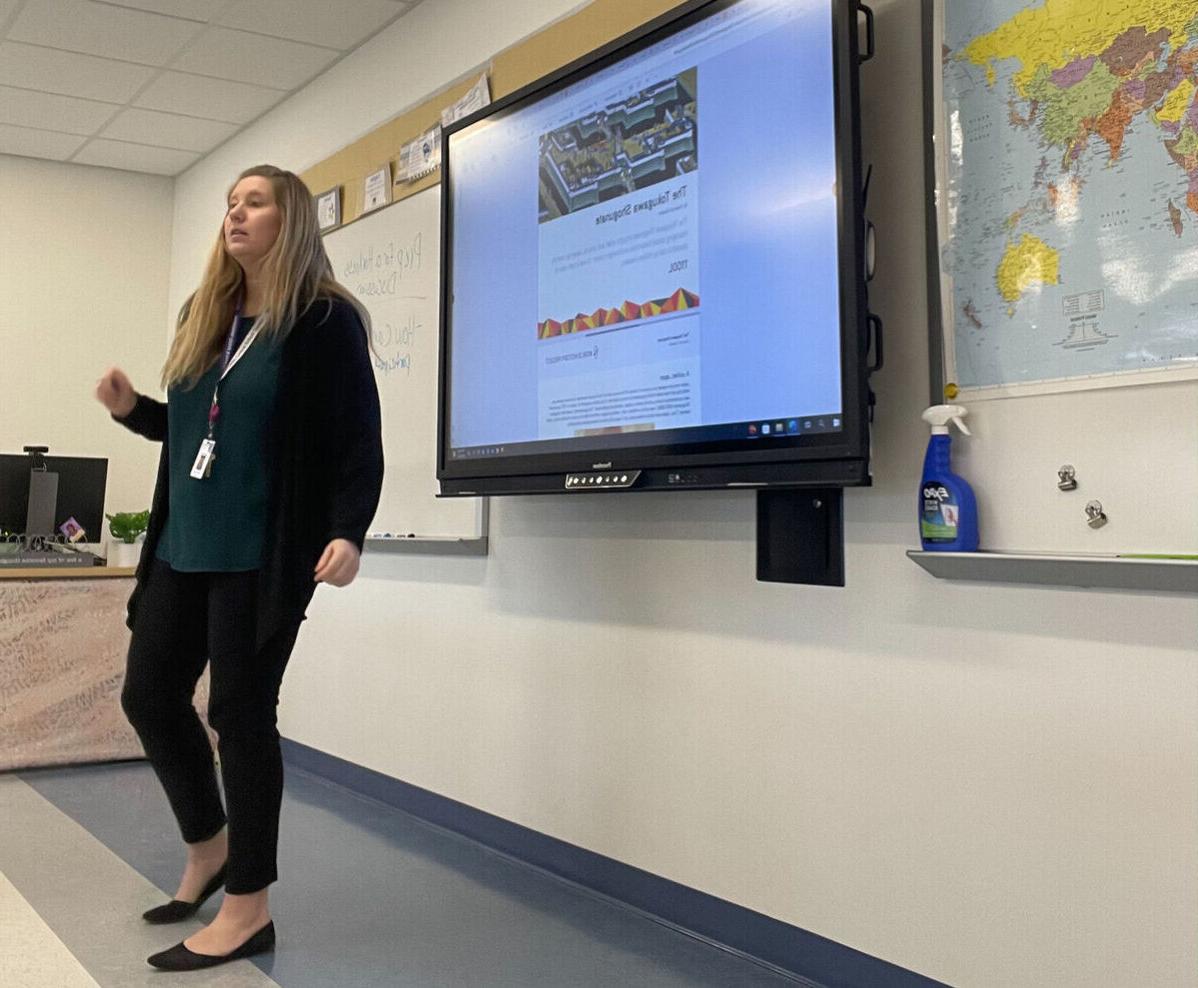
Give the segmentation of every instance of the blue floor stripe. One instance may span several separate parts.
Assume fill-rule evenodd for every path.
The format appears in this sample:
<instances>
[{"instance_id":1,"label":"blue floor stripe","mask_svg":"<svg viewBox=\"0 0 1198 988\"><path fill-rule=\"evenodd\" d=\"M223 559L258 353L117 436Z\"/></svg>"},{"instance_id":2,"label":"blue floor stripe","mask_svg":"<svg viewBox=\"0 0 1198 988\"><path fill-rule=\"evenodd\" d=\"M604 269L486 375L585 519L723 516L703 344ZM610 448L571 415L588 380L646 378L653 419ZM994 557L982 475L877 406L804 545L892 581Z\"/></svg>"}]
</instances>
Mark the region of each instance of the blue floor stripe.
<instances>
[{"instance_id":1,"label":"blue floor stripe","mask_svg":"<svg viewBox=\"0 0 1198 988\"><path fill-rule=\"evenodd\" d=\"M267 966L258 965L285 988L478 986L490 988L546 986L595 986L660 988L793 985L797 981L711 946L603 898L571 886L468 840L304 770L290 756L281 828L280 881L272 890L272 909L279 932L279 948ZM135 762L26 771L19 776L128 863L168 893L176 884L183 853L168 807L149 766ZM201 909L201 919L215 914L219 896Z\"/></svg>"},{"instance_id":2,"label":"blue floor stripe","mask_svg":"<svg viewBox=\"0 0 1198 988\"><path fill-rule=\"evenodd\" d=\"M828 988L945 988L944 984L770 917L524 827L285 738L284 751L288 763L404 811L611 898L750 957L757 958L803 983Z\"/></svg>"}]
</instances>

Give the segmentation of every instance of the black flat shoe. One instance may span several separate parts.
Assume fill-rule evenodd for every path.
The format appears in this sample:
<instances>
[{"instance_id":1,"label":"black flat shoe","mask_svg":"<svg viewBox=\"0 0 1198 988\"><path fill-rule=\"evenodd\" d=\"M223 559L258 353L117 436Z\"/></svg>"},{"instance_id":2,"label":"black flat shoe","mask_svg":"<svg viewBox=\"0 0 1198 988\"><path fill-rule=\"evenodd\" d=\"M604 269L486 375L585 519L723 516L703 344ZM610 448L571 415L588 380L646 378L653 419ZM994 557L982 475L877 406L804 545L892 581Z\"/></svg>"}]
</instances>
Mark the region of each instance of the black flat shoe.
<instances>
[{"instance_id":1,"label":"black flat shoe","mask_svg":"<svg viewBox=\"0 0 1198 988\"><path fill-rule=\"evenodd\" d=\"M143 919L152 924L166 924L181 921L193 915L206 901L212 895L224 885L227 865L223 865L220 869L201 891L198 899L193 902L172 899L170 902L150 909L143 913Z\"/></svg>"},{"instance_id":2,"label":"black flat shoe","mask_svg":"<svg viewBox=\"0 0 1198 988\"><path fill-rule=\"evenodd\" d=\"M273 920L253 935L239 947L224 955L209 955L196 953L188 949L182 942L167 950L146 958L150 965L163 970L180 971L195 970L216 966L227 962L252 956L272 950L275 944L275 932Z\"/></svg>"}]
</instances>

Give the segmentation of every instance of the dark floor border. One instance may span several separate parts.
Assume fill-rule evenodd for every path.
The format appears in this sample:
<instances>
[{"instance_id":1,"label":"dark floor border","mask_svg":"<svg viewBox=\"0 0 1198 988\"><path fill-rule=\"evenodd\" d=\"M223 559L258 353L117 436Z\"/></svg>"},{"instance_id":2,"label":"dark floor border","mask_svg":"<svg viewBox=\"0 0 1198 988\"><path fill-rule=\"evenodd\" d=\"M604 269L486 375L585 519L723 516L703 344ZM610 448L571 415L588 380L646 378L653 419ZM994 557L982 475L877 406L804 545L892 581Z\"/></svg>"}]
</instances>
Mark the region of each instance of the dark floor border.
<instances>
[{"instance_id":1,"label":"dark floor border","mask_svg":"<svg viewBox=\"0 0 1198 988\"><path fill-rule=\"evenodd\" d=\"M462 835L522 861L624 903L689 932L776 967L819 988L944 988L942 983L767 916L590 851L288 739L281 740L286 763Z\"/></svg>"}]
</instances>

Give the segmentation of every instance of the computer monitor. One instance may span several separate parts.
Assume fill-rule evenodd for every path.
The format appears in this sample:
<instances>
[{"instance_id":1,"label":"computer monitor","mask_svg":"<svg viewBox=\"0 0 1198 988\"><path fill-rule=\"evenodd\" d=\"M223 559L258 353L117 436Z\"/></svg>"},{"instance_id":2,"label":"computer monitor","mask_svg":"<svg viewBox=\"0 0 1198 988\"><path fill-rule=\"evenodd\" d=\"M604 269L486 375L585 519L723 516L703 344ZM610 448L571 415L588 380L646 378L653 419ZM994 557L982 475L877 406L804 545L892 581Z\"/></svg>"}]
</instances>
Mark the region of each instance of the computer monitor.
<instances>
[{"instance_id":1,"label":"computer monitor","mask_svg":"<svg viewBox=\"0 0 1198 988\"><path fill-rule=\"evenodd\" d=\"M57 495L51 532L25 532L29 503L30 474L35 460L29 454L0 454L0 531L15 534L38 535L60 535L60 527L73 517L86 534L82 541L103 542L103 513L108 462L106 458L57 456L42 457L47 472L57 474Z\"/></svg>"}]
</instances>

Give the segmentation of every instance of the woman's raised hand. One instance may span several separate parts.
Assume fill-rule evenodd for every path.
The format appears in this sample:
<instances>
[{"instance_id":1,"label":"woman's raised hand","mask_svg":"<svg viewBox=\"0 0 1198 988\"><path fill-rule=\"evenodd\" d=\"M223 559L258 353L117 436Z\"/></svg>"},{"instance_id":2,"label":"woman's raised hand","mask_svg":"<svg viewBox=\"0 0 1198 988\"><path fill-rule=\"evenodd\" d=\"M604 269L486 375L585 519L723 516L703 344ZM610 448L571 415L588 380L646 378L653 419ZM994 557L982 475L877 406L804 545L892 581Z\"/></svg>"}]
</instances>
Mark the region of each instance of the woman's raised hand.
<instances>
[{"instance_id":1,"label":"woman's raised hand","mask_svg":"<svg viewBox=\"0 0 1198 988\"><path fill-rule=\"evenodd\" d=\"M97 383L95 393L97 400L107 408L110 413L119 418L127 416L133 409L136 403L137 395L125 373L118 368L113 367L107 370Z\"/></svg>"}]
</instances>

